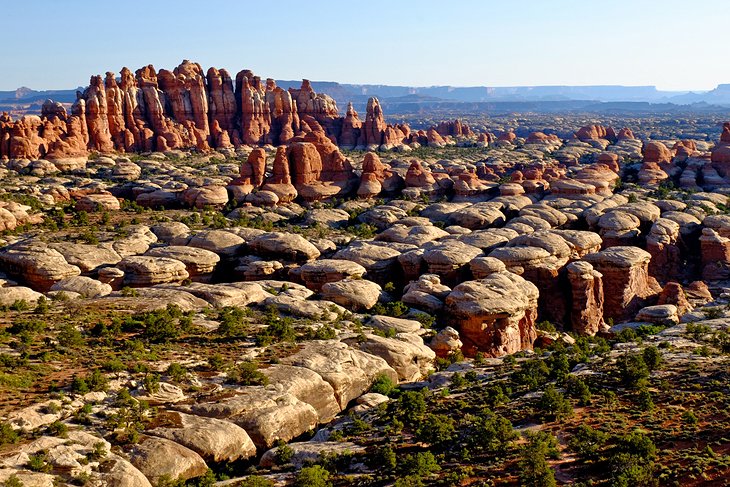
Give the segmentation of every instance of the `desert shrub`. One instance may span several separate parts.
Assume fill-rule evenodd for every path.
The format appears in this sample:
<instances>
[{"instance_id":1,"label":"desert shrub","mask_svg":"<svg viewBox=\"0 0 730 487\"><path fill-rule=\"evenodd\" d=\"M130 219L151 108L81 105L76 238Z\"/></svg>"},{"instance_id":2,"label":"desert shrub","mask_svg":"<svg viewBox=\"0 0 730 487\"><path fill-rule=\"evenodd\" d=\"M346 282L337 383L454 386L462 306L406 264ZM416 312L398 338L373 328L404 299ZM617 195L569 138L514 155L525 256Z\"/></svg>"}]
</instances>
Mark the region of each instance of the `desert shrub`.
<instances>
[{"instance_id":1,"label":"desert shrub","mask_svg":"<svg viewBox=\"0 0 730 487\"><path fill-rule=\"evenodd\" d=\"M274 487L275 484L270 480L260 476L252 475L241 481L237 485L240 487Z\"/></svg>"},{"instance_id":2,"label":"desert shrub","mask_svg":"<svg viewBox=\"0 0 730 487\"><path fill-rule=\"evenodd\" d=\"M332 485L330 481L330 473L320 465L316 465L309 467L304 467L297 475L294 484L297 487L328 487Z\"/></svg>"},{"instance_id":3,"label":"desert shrub","mask_svg":"<svg viewBox=\"0 0 730 487\"><path fill-rule=\"evenodd\" d=\"M557 331L555 326L549 321L543 321L538 323L537 324L536 326L538 330L540 330L548 332L555 332Z\"/></svg>"},{"instance_id":4,"label":"desert shrub","mask_svg":"<svg viewBox=\"0 0 730 487\"><path fill-rule=\"evenodd\" d=\"M57 336L57 339L60 346L66 348L76 348L81 346L85 343L83 335L75 326L69 323L67 323L60 326Z\"/></svg>"},{"instance_id":5,"label":"desert shrub","mask_svg":"<svg viewBox=\"0 0 730 487\"><path fill-rule=\"evenodd\" d=\"M247 386L258 385L268 385L268 377L260 371L259 372L257 363L252 361L245 361L240 363L232 370L228 374L230 380L239 384Z\"/></svg>"},{"instance_id":6,"label":"desert shrub","mask_svg":"<svg viewBox=\"0 0 730 487\"><path fill-rule=\"evenodd\" d=\"M60 421L55 421L48 426L48 433L53 436L64 438L66 437L68 432L68 428L66 424L65 424Z\"/></svg>"},{"instance_id":7,"label":"desert shrub","mask_svg":"<svg viewBox=\"0 0 730 487\"><path fill-rule=\"evenodd\" d=\"M216 332L225 337L232 337L244 335L247 328L245 318L250 316L250 311L235 307L225 307L218 313L218 320L221 322Z\"/></svg>"},{"instance_id":8,"label":"desert shrub","mask_svg":"<svg viewBox=\"0 0 730 487\"><path fill-rule=\"evenodd\" d=\"M661 353L656 346L649 346L644 348L642 352L642 357L646 365L650 371L657 369L662 362L663 359Z\"/></svg>"},{"instance_id":9,"label":"desert shrub","mask_svg":"<svg viewBox=\"0 0 730 487\"><path fill-rule=\"evenodd\" d=\"M192 326L191 315L188 313L184 313L176 304L168 304L166 308L154 311L138 314L133 317L133 321L139 323L143 328L143 336L149 341L155 343L165 343L178 338Z\"/></svg>"},{"instance_id":10,"label":"desert shrub","mask_svg":"<svg viewBox=\"0 0 730 487\"><path fill-rule=\"evenodd\" d=\"M618 359L617 362L619 377L626 386L635 387L646 380L649 376L649 370L642 356L637 354L625 354Z\"/></svg>"},{"instance_id":11,"label":"desert shrub","mask_svg":"<svg viewBox=\"0 0 730 487\"><path fill-rule=\"evenodd\" d=\"M402 472L406 475L418 477L424 477L440 471L440 467L434 455L430 452L426 451L407 455L403 460L401 467Z\"/></svg>"},{"instance_id":12,"label":"desert shrub","mask_svg":"<svg viewBox=\"0 0 730 487\"><path fill-rule=\"evenodd\" d=\"M654 408L654 404L652 396L649 390L646 386L640 386L637 396L637 404L642 411L649 411Z\"/></svg>"},{"instance_id":13,"label":"desert shrub","mask_svg":"<svg viewBox=\"0 0 730 487\"><path fill-rule=\"evenodd\" d=\"M215 353L208 358L207 362L210 369L215 371L219 371L223 370L226 366L226 361L224 357L219 353Z\"/></svg>"},{"instance_id":14,"label":"desert shrub","mask_svg":"<svg viewBox=\"0 0 730 487\"><path fill-rule=\"evenodd\" d=\"M266 346L278 342L287 341L294 342L296 335L293 325L294 321L289 317L280 317L277 310L271 306L266 312L262 321L266 327L255 336L256 346Z\"/></svg>"},{"instance_id":15,"label":"desert shrub","mask_svg":"<svg viewBox=\"0 0 730 487\"><path fill-rule=\"evenodd\" d=\"M511 441L517 438L517 434L513 429L511 422L506 418L486 408L477 415L473 416L467 418L466 439L466 443L472 448L492 453L504 453Z\"/></svg>"},{"instance_id":16,"label":"desert shrub","mask_svg":"<svg viewBox=\"0 0 730 487\"><path fill-rule=\"evenodd\" d=\"M379 374L376 378L371 387L370 392L382 394L388 396L396 389L397 385L390 377L384 374Z\"/></svg>"},{"instance_id":17,"label":"desert shrub","mask_svg":"<svg viewBox=\"0 0 730 487\"><path fill-rule=\"evenodd\" d=\"M543 384L549 375L550 371L545 362L539 359L531 359L522 363L520 369L513 374L513 379L517 384L524 385L531 389Z\"/></svg>"},{"instance_id":18,"label":"desert shrub","mask_svg":"<svg viewBox=\"0 0 730 487\"><path fill-rule=\"evenodd\" d=\"M30 471L36 472L47 473L51 471L52 467L46 460L47 460L46 454L44 452L40 452L34 455L30 455L28 462L26 466Z\"/></svg>"},{"instance_id":19,"label":"desert shrub","mask_svg":"<svg viewBox=\"0 0 730 487\"><path fill-rule=\"evenodd\" d=\"M41 296L37 301L36 308L35 306L34 313L37 314L46 314L49 310L50 308L48 299L44 296Z\"/></svg>"},{"instance_id":20,"label":"desert shrub","mask_svg":"<svg viewBox=\"0 0 730 487\"><path fill-rule=\"evenodd\" d=\"M699 421L699 419L695 412L691 410L686 410L682 415L682 423L687 426L692 427L696 427Z\"/></svg>"},{"instance_id":21,"label":"desert shrub","mask_svg":"<svg viewBox=\"0 0 730 487\"><path fill-rule=\"evenodd\" d=\"M454 436L456 431L455 426L455 421L448 416L443 414L427 414L416 431L416 438L421 441L437 447L449 442Z\"/></svg>"},{"instance_id":22,"label":"desert shrub","mask_svg":"<svg viewBox=\"0 0 730 487\"><path fill-rule=\"evenodd\" d=\"M282 441L281 440L277 446L276 457L276 463L280 465L284 465L289 463L293 457L294 451L291 447Z\"/></svg>"},{"instance_id":23,"label":"desert shrub","mask_svg":"<svg viewBox=\"0 0 730 487\"><path fill-rule=\"evenodd\" d=\"M383 303L379 303L374 306L370 311L371 314L376 315L382 315L395 317L399 317L403 315L408 312L409 308L406 304L401 301L392 301L394 302Z\"/></svg>"},{"instance_id":24,"label":"desert shrub","mask_svg":"<svg viewBox=\"0 0 730 487\"><path fill-rule=\"evenodd\" d=\"M421 392L415 391L407 391L399 396L395 406L398 417L406 422L406 423L413 424L420 420L426 411L426 404L424 396Z\"/></svg>"},{"instance_id":25,"label":"desert shrub","mask_svg":"<svg viewBox=\"0 0 730 487\"><path fill-rule=\"evenodd\" d=\"M569 400L564 397L554 386L550 385L545 388L545 389L538 402L538 406L543 415L544 418L561 420L568 417L572 416L573 412L572 406Z\"/></svg>"},{"instance_id":26,"label":"desert shrub","mask_svg":"<svg viewBox=\"0 0 730 487\"><path fill-rule=\"evenodd\" d=\"M10 444L16 443L19 438L18 432L13 429L10 425L4 422L0 422L0 446Z\"/></svg>"},{"instance_id":27,"label":"desert shrub","mask_svg":"<svg viewBox=\"0 0 730 487\"><path fill-rule=\"evenodd\" d=\"M589 387L584 380L579 377L571 375L566 378L565 384L567 393L572 397L578 400L578 404L582 406L586 406L591 404L592 395Z\"/></svg>"},{"instance_id":28,"label":"desert shrub","mask_svg":"<svg viewBox=\"0 0 730 487\"><path fill-rule=\"evenodd\" d=\"M588 425L584 424L579 426L575 434L569 439L568 444L570 449L583 459L591 459L596 457L605 445L609 435Z\"/></svg>"},{"instance_id":29,"label":"desert shrub","mask_svg":"<svg viewBox=\"0 0 730 487\"><path fill-rule=\"evenodd\" d=\"M180 382L185 379L187 373L187 369L179 363L173 362L168 367L166 370L166 374L175 382Z\"/></svg>"},{"instance_id":30,"label":"desert shrub","mask_svg":"<svg viewBox=\"0 0 730 487\"><path fill-rule=\"evenodd\" d=\"M377 465L384 468L385 470L390 471L394 470L397 466L397 457L395 452L390 445L385 445L377 451L376 458Z\"/></svg>"},{"instance_id":31,"label":"desert shrub","mask_svg":"<svg viewBox=\"0 0 730 487\"><path fill-rule=\"evenodd\" d=\"M545 487L552 487L557 485L552 468L549 465L547 459L556 457L558 453L557 448L557 441L551 434L544 432L538 432L536 433L528 433L527 438L527 443L522 448L520 454L519 466L520 470L519 477L522 485L528 486Z\"/></svg>"}]
</instances>

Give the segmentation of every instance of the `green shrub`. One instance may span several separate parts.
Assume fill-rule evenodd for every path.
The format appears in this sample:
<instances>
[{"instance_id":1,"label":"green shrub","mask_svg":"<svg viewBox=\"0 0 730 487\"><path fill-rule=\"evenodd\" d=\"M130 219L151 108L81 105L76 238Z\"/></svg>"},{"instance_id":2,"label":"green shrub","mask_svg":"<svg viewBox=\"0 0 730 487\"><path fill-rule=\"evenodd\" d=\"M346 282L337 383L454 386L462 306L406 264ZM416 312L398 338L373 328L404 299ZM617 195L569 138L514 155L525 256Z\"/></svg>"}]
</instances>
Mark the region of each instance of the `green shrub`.
<instances>
[{"instance_id":1,"label":"green shrub","mask_svg":"<svg viewBox=\"0 0 730 487\"><path fill-rule=\"evenodd\" d=\"M275 485L272 481L263 477L255 475L252 475L241 481L237 485L240 487L274 487Z\"/></svg>"},{"instance_id":2,"label":"green shrub","mask_svg":"<svg viewBox=\"0 0 730 487\"><path fill-rule=\"evenodd\" d=\"M557 456L557 442L551 434L544 432L539 432L535 433L528 433L527 438L527 444L523 446L520 453L519 468L520 468L519 477L522 485L540 487L553 487L557 485L552 468L548 465L547 458Z\"/></svg>"},{"instance_id":3,"label":"green shrub","mask_svg":"<svg viewBox=\"0 0 730 487\"><path fill-rule=\"evenodd\" d=\"M228 372L229 379L241 385L247 386L262 385L268 385L268 377L260 371L258 369L258 363L251 361L245 361L238 364L233 370Z\"/></svg>"},{"instance_id":4,"label":"green shrub","mask_svg":"<svg viewBox=\"0 0 730 487\"><path fill-rule=\"evenodd\" d=\"M187 373L187 369L179 363L173 362L168 367L166 370L167 375L175 382L180 382L185 379Z\"/></svg>"},{"instance_id":5,"label":"green shrub","mask_svg":"<svg viewBox=\"0 0 730 487\"><path fill-rule=\"evenodd\" d=\"M36 308L35 306L34 313L37 314L46 314L49 310L50 308L48 299L44 296L41 296L37 301Z\"/></svg>"},{"instance_id":6,"label":"green shrub","mask_svg":"<svg viewBox=\"0 0 730 487\"><path fill-rule=\"evenodd\" d=\"M574 451L577 455L583 459L591 459L596 457L605 445L608 439L608 434L584 424L579 426L577 431L568 441L569 448Z\"/></svg>"},{"instance_id":7,"label":"green shrub","mask_svg":"<svg viewBox=\"0 0 730 487\"><path fill-rule=\"evenodd\" d=\"M281 441L277 448L276 457L276 463L279 465L284 465L289 463L292 459L294 454L294 450L290 446Z\"/></svg>"},{"instance_id":8,"label":"green shrub","mask_svg":"<svg viewBox=\"0 0 730 487\"><path fill-rule=\"evenodd\" d=\"M0 446L10 444L16 443L19 438L18 432L13 429L9 424L0 421Z\"/></svg>"},{"instance_id":9,"label":"green shrub","mask_svg":"<svg viewBox=\"0 0 730 487\"><path fill-rule=\"evenodd\" d=\"M567 393L572 397L578 400L578 404L582 406L590 405L592 396L589 386L579 377L572 375L567 377L565 384Z\"/></svg>"},{"instance_id":10,"label":"green shrub","mask_svg":"<svg viewBox=\"0 0 730 487\"><path fill-rule=\"evenodd\" d=\"M309 467L304 467L297 475L294 484L297 487L328 487L332 485L330 481L330 473L320 465L316 465Z\"/></svg>"},{"instance_id":11,"label":"green shrub","mask_svg":"<svg viewBox=\"0 0 730 487\"><path fill-rule=\"evenodd\" d=\"M651 411L654 407L654 403L651 394L649 390L646 386L641 386L637 395L637 404L642 411Z\"/></svg>"},{"instance_id":12,"label":"green shrub","mask_svg":"<svg viewBox=\"0 0 730 487\"><path fill-rule=\"evenodd\" d=\"M420 420L426 411L426 406L425 399L422 393L417 391L407 391L400 395L396 404L396 409L400 418L405 420L408 424L413 424Z\"/></svg>"},{"instance_id":13,"label":"green shrub","mask_svg":"<svg viewBox=\"0 0 730 487\"><path fill-rule=\"evenodd\" d=\"M467 417L466 443L473 448L491 453L502 453L506 451L511 442L518 437L511 423L508 419L486 408L475 416Z\"/></svg>"},{"instance_id":14,"label":"green shrub","mask_svg":"<svg viewBox=\"0 0 730 487\"><path fill-rule=\"evenodd\" d=\"M545 388L545 390L538 402L538 406L542 412L544 418L553 418L560 420L572 416L573 412L572 406L569 400L564 397L560 392L556 390L554 386L550 385Z\"/></svg>"},{"instance_id":15,"label":"green shrub","mask_svg":"<svg viewBox=\"0 0 730 487\"><path fill-rule=\"evenodd\" d=\"M617 362L619 377L624 384L630 387L635 387L644 381L649 377L649 370L642 356L637 354L625 354L618 359Z\"/></svg>"},{"instance_id":16,"label":"green shrub","mask_svg":"<svg viewBox=\"0 0 730 487\"><path fill-rule=\"evenodd\" d=\"M692 427L696 427L699 421L698 417L694 411L690 410L686 410L682 415L682 422L687 426Z\"/></svg>"},{"instance_id":17,"label":"green shrub","mask_svg":"<svg viewBox=\"0 0 730 487\"><path fill-rule=\"evenodd\" d=\"M250 311L245 310L237 307L225 307L218 313L218 320L221 322L216 332L225 337L230 337L241 336L245 334L247 330L247 324L245 320L250 315Z\"/></svg>"},{"instance_id":18,"label":"green shrub","mask_svg":"<svg viewBox=\"0 0 730 487\"><path fill-rule=\"evenodd\" d=\"M419 477L424 477L440 471L440 467L434 456L431 452L426 451L407 455L402 462L401 469L404 474Z\"/></svg>"},{"instance_id":19,"label":"green shrub","mask_svg":"<svg viewBox=\"0 0 730 487\"><path fill-rule=\"evenodd\" d=\"M662 362L663 359L661 353L656 346L649 346L644 348L642 352L642 357L646 365L650 371L657 369Z\"/></svg>"},{"instance_id":20,"label":"green shrub","mask_svg":"<svg viewBox=\"0 0 730 487\"><path fill-rule=\"evenodd\" d=\"M539 359L531 359L522 363L520 369L513 374L513 380L518 384L524 385L531 389L543 384L546 380L550 372L550 371L545 362Z\"/></svg>"},{"instance_id":21,"label":"green shrub","mask_svg":"<svg viewBox=\"0 0 730 487\"><path fill-rule=\"evenodd\" d=\"M415 435L418 441L424 442L437 447L442 446L450 441L454 437L456 432L454 420L448 416L443 414L427 414L416 431Z\"/></svg>"},{"instance_id":22,"label":"green shrub","mask_svg":"<svg viewBox=\"0 0 730 487\"><path fill-rule=\"evenodd\" d=\"M379 449L376 456L377 465L383 467L386 471L390 471L394 470L397 466L397 457L395 452L390 445L386 445Z\"/></svg>"},{"instance_id":23,"label":"green shrub","mask_svg":"<svg viewBox=\"0 0 730 487\"><path fill-rule=\"evenodd\" d=\"M390 377L384 374L379 374L376 378L371 387L370 392L382 394L388 396L396 389L397 385Z\"/></svg>"},{"instance_id":24,"label":"green shrub","mask_svg":"<svg viewBox=\"0 0 730 487\"><path fill-rule=\"evenodd\" d=\"M30 470L34 472L38 472L45 473L50 472L52 468L50 464L47 463L46 458L46 454L42 452L34 455L29 455L29 460L26 466Z\"/></svg>"},{"instance_id":25,"label":"green shrub","mask_svg":"<svg viewBox=\"0 0 730 487\"><path fill-rule=\"evenodd\" d=\"M59 437L63 438L67 437L68 429L67 425L59 421L55 421L48 426L48 431L50 435Z\"/></svg>"}]
</instances>

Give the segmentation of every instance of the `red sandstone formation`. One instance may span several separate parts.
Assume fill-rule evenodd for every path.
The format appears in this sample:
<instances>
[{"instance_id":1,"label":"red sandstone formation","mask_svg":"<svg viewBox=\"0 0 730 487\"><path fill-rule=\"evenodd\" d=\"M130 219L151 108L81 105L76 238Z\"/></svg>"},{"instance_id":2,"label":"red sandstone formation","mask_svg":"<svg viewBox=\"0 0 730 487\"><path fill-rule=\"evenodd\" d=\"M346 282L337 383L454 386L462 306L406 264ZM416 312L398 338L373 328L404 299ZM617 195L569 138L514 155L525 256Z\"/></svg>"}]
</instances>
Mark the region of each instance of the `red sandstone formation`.
<instances>
[{"instance_id":1,"label":"red sandstone formation","mask_svg":"<svg viewBox=\"0 0 730 487\"><path fill-rule=\"evenodd\" d=\"M221 130L226 132L229 139L237 123L237 104L234 92L232 79L228 72L224 69L219 70L211 66L207 72L207 79L209 98L209 113L211 122L211 126L216 123Z\"/></svg>"},{"instance_id":2,"label":"red sandstone formation","mask_svg":"<svg viewBox=\"0 0 730 487\"><path fill-rule=\"evenodd\" d=\"M730 217L723 215L713 215L706 217L703 221L704 227L700 238L702 271L703 280L708 281L730 279Z\"/></svg>"},{"instance_id":3,"label":"red sandstone formation","mask_svg":"<svg viewBox=\"0 0 730 487\"><path fill-rule=\"evenodd\" d=\"M386 168L382 163L376 153L372 152L368 152L365 156L363 162L361 179L357 194L363 198L370 198L378 195L382 190L382 183L386 178ZM392 174L388 170L388 175Z\"/></svg>"},{"instance_id":4,"label":"red sandstone formation","mask_svg":"<svg viewBox=\"0 0 730 487\"><path fill-rule=\"evenodd\" d=\"M670 164L673 154L663 143L656 141L650 141L645 143L642 150L643 154L643 162L662 164Z\"/></svg>"},{"instance_id":5,"label":"red sandstone formation","mask_svg":"<svg viewBox=\"0 0 730 487\"><path fill-rule=\"evenodd\" d=\"M594 270L588 262L576 261L567 265L567 273L571 288L571 303L570 319L571 329L575 332L582 335L595 335L604 326L603 315L603 305L604 299L602 274Z\"/></svg>"},{"instance_id":6,"label":"red sandstone formation","mask_svg":"<svg viewBox=\"0 0 730 487\"><path fill-rule=\"evenodd\" d=\"M725 177L730 177L730 122L725 122L723 125L723 130L718 143L712 151L711 159L713 166L720 176Z\"/></svg>"},{"instance_id":7,"label":"red sandstone formation","mask_svg":"<svg viewBox=\"0 0 730 487\"><path fill-rule=\"evenodd\" d=\"M681 316L693 309L692 305L688 302L687 296L681 285L676 282L668 282L662 290L659 296L657 304L662 305L669 304L677 306L678 316Z\"/></svg>"},{"instance_id":8,"label":"red sandstone formation","mask_svg":"<svg viewBox=\"0 0 730 487\"><path fill-rule=\"evenodd\" d=\"M265 90L260 78L247 69L238 73L236 77L236 92L240 108L240 127L241 141L246 144L250 144L255 145L266 139L270 130L271 122L271 114L266 103Z\"/></svg>"},{"instance_id":9,"label":"red sandstone formation","mask_svg":"<svg viewBox=\"0 0 730 487\"><path fill-rule=\"evenodd\" d=\"M502 141L508 142L512 143L516 138L516 134L512 131L508 131L503 133L499 135L497 140Z\"/></svg>"},{"instance_id":10,"label":"red sandstone formation","mask_svg":"<svg viewBox=\"0 0 730 487\"><path fill-rule=\"evenodd\" d=\"M125 67L117 78L111 71L104 77L92 76L88 87L73 106L70 115L49 104L41 117L27 117L14 121L7 114L0 118L0 157L11 159L35 159L46 157L58 159L84 157L88 151L107 152L164 151L172 149L196 148L200 151L260 144L287 144L308 133L322 131L329 140L346 148L372 146L391 148L415 142L440 146L450 143L444 137L473 135L471 129L460 121L446 122L428 132L411 133L410 126L386 123L381 106L376 98L369 99L365 120L361 121L351 105L344 117L339 117L336 102L327 95L315 93L308 81L304 80L300 89L282 90L271 78L264 82L248 70L239 71L234 80L225 69L210 68L205 73L199 64L185 60L173 70L156 70L151 64L133 72ZM489 136L480 136L480 142L488 144Z\"/></svg>"},{"instance_id":11,"label":"red sandstone formation","mask_svg":"<svg viewBox=\"0 0 730 487\"><path fill-rule=\"evenodd\" d=\"M581 128L575 133L575 137L579 140L586 142L586 141L602 139L612 141L616 140L616 135L614 131L611 127L605 127L601 125L589 125Z\"/></svg>"},{"instance_id":12,"label":"red sandstone formation","mask_svg":"<svg viewBox=\"0 0 730 487\"><path fill-rule=\"evenodd\" d=\"M335 101L327 95L315 93L311 86L310 81L306 79L302 81L301 89L290 89L289 92L292 100L296 105L300 117L307 115L311 117L319 123L323 128L327 136L336 138L340 131L342 120L338 114L338 109Z\"/></svg>"},{"instance_id":13,"label":"red sandstone formation","mask_svg":"<svg viewBox=\"0 0 730 487\"><path fill-rule=\"evenodd\" d=\"M352 149L358 146L362 135L362 122L359 118L351 103L347 107L346 115L343 121L341 133L339 139L339 145L344 149Z\"/></svg>"},{"instance_id":14,"label":"red sandstone formation","mask_svg":"<svg viewBox=\"0 0 730 487\"><path fill-rule=\"evenodd\" d=\"M364 145L375 145L380 146L383 142L386 125L381 107L377 98L372 97L368 100L365 121L363 125Z\"/></svg>"},{"instance_id":15,"label":"red sandstone formation","mask_svg":"<svg viewBox=\"0 0 730 487\"><path fill-rule=\"evenodd\" d=\"M406 174L405 183L407 187L415 187L424 188L431 187L436 181L431 172L424 169L419 161L413 160Z\"/></svg>"},{"instance_id":16,"label":"red sandstone formation","mask_svg":"<svg viewBox=\"0 0 730 487\"><path fill-rule=\"evenodd\" d=\"M452 121L446 121L439 123L440 124L434 128L440 135L445 136L452 136L456 137L460 136L469 137L475 135L467 124L463 124L460 120L457 119Z\"/></svg>"},{"instance_id":17,"label":"red sandstone formation","mask_svg":"<svg viewBox=\"0 0 730 487\"><path fill-rule=\"evenodd\" d=\"M604 295L604 319L619 322L632 319L641 308L651 304L661 289L655 279L649 276L648 265L652 255L638 247L624 246L615 246L596 253L585 255L584 259L603 275Z\"/></svg>"},{"instance_id":18,"label":"red sandstone formation","mask_svg":"<svg viewBox=\"0 0 730 487\"><path fill-rule=\"evenodd\" d=\"M596 160L596 163L606 165L612 172L618 173L620 169L618 161L618 155L614 153L606 152L602 152Z\"/></svg>"},{"instance_id":19,"label":"red sandstone formation","mask_svg":"<svg viewBox=\"0 0 730 487\"><path fill-rule=\"evenodd\" d=\"M445 146L446 142L442 136L433 128L432 128L427 131L427 146L441 147Z\"/></svg>"},{"instance_id":20,"label":"red sandstone formation","mask_svg":"<svg viewBox=\"0 0 730 487\"><path fill-rule=\"evenodd\" d=\"M620 130L617 136L617 140L632 140L636 138L630 128L625 127Z\"/></svg>"}]
</instances>

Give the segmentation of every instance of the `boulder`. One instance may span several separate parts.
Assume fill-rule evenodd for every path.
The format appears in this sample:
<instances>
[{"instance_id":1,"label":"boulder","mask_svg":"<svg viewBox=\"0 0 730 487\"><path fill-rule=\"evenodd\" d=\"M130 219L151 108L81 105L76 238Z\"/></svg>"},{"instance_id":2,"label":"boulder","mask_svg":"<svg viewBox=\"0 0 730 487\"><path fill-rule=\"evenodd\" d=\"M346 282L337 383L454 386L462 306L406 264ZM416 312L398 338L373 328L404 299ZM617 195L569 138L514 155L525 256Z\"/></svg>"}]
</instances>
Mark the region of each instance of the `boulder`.
<instances>
[{"instance_id":1,"label":"boulder","mask_svg":"<svg viewBox=\"0 0 730 487\"><path fill-rule=\"evenodd\" d=\"M126 257L120 261L117 267L125 272L124 281L126 285L134 287L150 286L158 284L177 282L181 282L189 277L185 264L179 260L163 257L145 256L143 255Z\"/></svg>"},{"instance_id":2,"label":"boulder","mask_svg":"<svg viewBox=\"0 0 730 487\"><path fill-rule=\"evenodd\" d=\"M297 234L274 232L269 232L256 237L249 242L249 246L254 253L261 256L279 258L290 261L299 262L304 262L313 260L320 256L320 252L316 247L303 237Z\"/></svg>"},{"instance_id":3,"label":"boulder","mask_svg":"<svg viewBox=\"0 0 730 487\"><path fill-rule=\"evenodd\" d=\"M186 480L204 475L208 468L205 462L199 454L177 443L166 439L149 436L143 436L139 443L134 446L129 454L130 462L149 479L152 483L156 483L165 478L180 480Z\"/></svg>"},{"instance_id":4,"label":"boulder","mask_svg":"<svg viewBox=\"0 0 730 487\"><path fill-rule=\"evenodd\" d=\"M425 376L432 367L435 356L435 352L423 344L423 340L417 335L405 333L396 334L396 338L386 338L376 335L366 334L364 340L360 337L347 340L350 345L370 354L383 358L397 373L400 380L411 382L419 380Z\"/></svg>"},{"instance_id":5,"label":"boulder","mask_svg":"<svg viewBox=\"0 0 730 487\"><path fill-rule=\"evenodd\" d=\"M510 272L505 271L491 274L487 278L476 281L466 281L456 286L447 297L445 303L446 320L449 325L459 330L465 353L472 355L479 350L489 356L500 356L532 348L536 335L535 320L537 316L537 307L538 291L535 285Z\"/></svg>"},{"instance_id":6,"label":"boulder","mask_svg":"<svg viewBox=\"0 0 730 487\"><path fill-rule=\"evenodd\" d=\"M305 342L297 353L281 360L282 364L308 368L318 374L333 387L336 397L341 408L345 409L349 402L366 392L378 376L382 374L394 381L398 381L398 374L383 359L361 351L353 349L344 343L332 340Z\"/></svg>"},{"instance_id":7,"label":"boulder","mask_svg":"<svg viewBox=\"0 0 730 487\"><path fill-rule=\"evenodd\" d=\"M83 274L91 273L97 271L100 267L109 266L113 266L120 262L122 257L115 251L102 245L92 245L67 242L53 242L48 246L62 254L67 263L78 267Z\"/></svg>"},{"instance_id":8,"label":"boulder","mask_svg":"<svg viewBox=\"0 0 730 487\"><path fill-rule=\"evenodd\" d=\"M145 254L149 256L169 258L177 260L184 264L190 278L195 281L208 281L220 259L219 255L207 249L189 246L176 246L172 245L167 247L159 247L151 249Z\"/></svg>"},{"instance_id":9,"label":"boulder","mask_svg":"<svg viewBox=\"0 0 730 487\"><path fill-rule=\"evenodd\" d=\"M56 282L66 278L79 275L81 271L77 266L68 264L61 253L42 242L32 241L23 241L17 244L7 247L0 253L0 265L2 270L21 279L37 290L46 291Z\"/></svg>"},{"instance_id":10,"label":"boulder","mask_svg":"<svg viewBox=\"0 0 730 487\"><path fill-rule=\"evenodd\" d=\"M334 302L349 310L357 312L369 310L378 302L381 296L382 290L380 286L374 282L363 279L345 279L338 281L325 283L321 289L321 294L323 298Z\"/></svg>"},{"instance_id":11,"label":"boulder","mask_svg":"<svg viewBox=\"0 0 730 487\"><path fill-rule=\"evenodd\" d=\"M236 391L235 395L222 398L212 403L196 403L191 406L192 412L197 415L227 420L240 426L247 432L257 447L262 448L271 448L278 440L289 441L314 428L318 423L318 414L312 406L299 400L293 395L285 391L281 391L274 387L249 386Z\"/></svg>"},{"instance_id":12,"label":"boulder","mask_svg":"<svg viewBox=\"0 0 730 487\"><path fill-rule=\"evenodd\" d=\"M222 230L208 230L197 233L191 237L188 244L189 246L204 249L213 252L225 258L230 258L239 254L245 244L245 240L240 236L228 231Z\"/></svg>"},{"instance_id":13,"label":"boulder","mask_svg":"<svg viewBox=\"0 0 730 487\"><path fill-rule=\"evenodd\" d=\"M174 411L166 411L159 414L156 419L158 426L151 430L147 430L147 434L173 441L190 449L197 453L202 457L213 462L231 462L252 457L256 454L256 448L246 431L240 427L230 422L217 419L191 415Z\"/></svg>"},{"instance_id":14,"label":"boulder","mask_svg":"<svg viewBox=\"0 0 730 487\"><path fill-rule=\"evenodd\" d=\"M74 276L57 282L51 287L51 291L60 291L77 293L82 296L88 298L94 298L109 295L112 291L112 287L110 285L88 277L82 276Z\"/></svg>"},{"instance_id":15,"label":"boulder","mask_svg":"<svg viewBox=\"0 0 730 487\"><path fill-rule=\"evenodd\" d=\"M461 350L463 343L460 339L459 332L454 328L447 326L436 334L430 341L429 346L436 354L439 358L445 358L454 353Z\"/></svg>"},{"instance_id":16,"label":"boulder","mask_svg":"<svg viewBox=\"0 0 730 487\"><path fill-rule=\"evenodd\" d=\"M320 423L326 423L330 421L341 412L341 408L334 394L334 390L331 385L315 372L306 368L280 364L275 364L260 370L268 378L270 383L294 396L301 401L310 405L316 410Z\"/></svg>"},{"instance_id":17,"label":"boulder","mask_svg":"<svg viewBox=\"0 0 730 487\"><path fill-rule=\"evenodd\" d=\"M321 259L303 264L299 269L299 276L308 288L314 291L320 291L325 284L340 281L347 278L361 278L366 273L366 269L357 263L342 259Z\"/></svg>"}]
</instances>

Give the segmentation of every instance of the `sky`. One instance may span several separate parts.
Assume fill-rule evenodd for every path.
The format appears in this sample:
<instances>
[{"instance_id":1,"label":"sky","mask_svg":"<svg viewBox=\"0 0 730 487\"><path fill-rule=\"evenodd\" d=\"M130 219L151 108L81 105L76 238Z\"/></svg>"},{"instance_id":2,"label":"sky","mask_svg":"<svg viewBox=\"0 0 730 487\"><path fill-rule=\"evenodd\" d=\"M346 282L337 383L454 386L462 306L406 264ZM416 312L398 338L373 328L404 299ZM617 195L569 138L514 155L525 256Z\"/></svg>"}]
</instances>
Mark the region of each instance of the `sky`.
<instances>
[{"instance_id":1,"label":"sky","mask_svg":"<svg viewBox=\"0 0 730 487\"><path fill-rule=\"evenodd\" d=\"M13 90L23 85L35 89L68 89L87 85L90 75L153 64L157 68L173 69L184 59L229 70L233 75L244 67L265 78L418 86L654 85L663 90L709 90L721 83L730 83L730 49L727 42L730 14L727 0L497 0L373 0L359 1L301 0L257 1L243 0L128 0L120 2L74 0L3 1L0 19L0 90Z\"/></svg>"}]
</instances>

